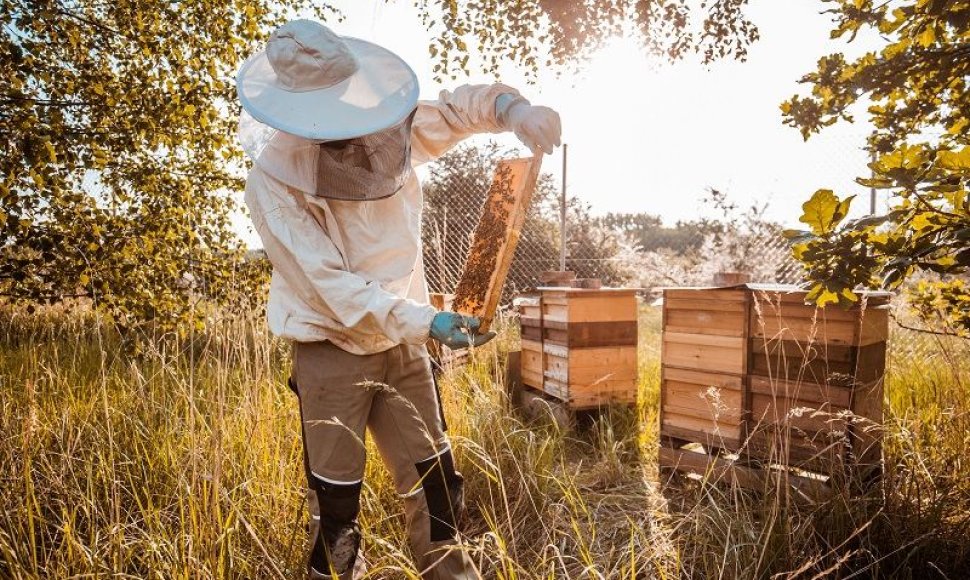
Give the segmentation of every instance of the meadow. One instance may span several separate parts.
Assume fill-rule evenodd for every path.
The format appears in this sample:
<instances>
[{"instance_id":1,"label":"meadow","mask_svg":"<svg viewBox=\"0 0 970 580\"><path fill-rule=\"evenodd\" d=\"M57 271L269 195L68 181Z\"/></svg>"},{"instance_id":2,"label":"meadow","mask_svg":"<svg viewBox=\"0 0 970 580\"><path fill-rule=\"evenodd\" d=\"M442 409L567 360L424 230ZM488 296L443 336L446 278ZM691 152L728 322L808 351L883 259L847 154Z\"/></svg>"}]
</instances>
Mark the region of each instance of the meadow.
<instances>
[{"instance_id":1,"label":"meadow","mask_svg":"<svg viewBox=\"0 0 970 580\"><path fill-rule=\"evenodd\" d=\"M966 351L931 337L923 356L891 352L884 431L886 471L882 487L865 497L841 493L816 502L776 485L754 492L698 479L663 480L656 467L659 372L659 312L645 306L640 320L640 393L636 409L612 408L570 430L547 418L525 420L509 406L502 380L502 353L515 346L515 332L508 323L497 341L476 351L468 368L447 373L442 383L449 428L466 481L470 513L466 542L489 579L593 578L965 578L970 576L970 368ZM162 339L131 355L119 336L92 313L47 309L32 314L5 308L0 323L0 578L302 578L305 540L302 457L296 399L285 385L289 363L289 346L269 336L260 318L211 319L208 330L183 343ZM371 448L361 518L370 579L419 578L408 557L401 506L375 452Z\"/></svg>"}]
</instances>

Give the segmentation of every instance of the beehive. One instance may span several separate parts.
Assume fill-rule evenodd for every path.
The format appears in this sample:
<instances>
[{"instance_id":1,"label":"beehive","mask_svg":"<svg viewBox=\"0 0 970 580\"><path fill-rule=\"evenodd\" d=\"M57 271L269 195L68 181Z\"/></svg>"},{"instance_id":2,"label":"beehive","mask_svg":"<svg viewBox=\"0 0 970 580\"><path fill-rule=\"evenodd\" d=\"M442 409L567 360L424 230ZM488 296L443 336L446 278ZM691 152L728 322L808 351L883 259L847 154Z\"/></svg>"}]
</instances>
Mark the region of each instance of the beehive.
<instances>
[{"instance_id":1,"label":"beehive","mask_svg":"<svg viewBox=\"0 0 970 580\"><path fill-rule=\"evenodd\" d=\"M570 409L590 409L609 404L630 404L635 402L637 385L637 304L635 290L610 288L590 289L551 287L539 289L539 296L531 301L522 302L519 307L522 337L521 374L523 384L566 402Z\"/></svg>"},{"instance_id":2,"label":"beehive","mask_svg":"<svg viewBox=\"0 0 970 580\"><path fill-rule=\"evenodd\" d=\"M724 457L740 458L747 466L783 465L830 476L850 466L868 477L880 468L881 449L878 427L882 420L883 377L888 329L888 293L867 293L856 307L846 310L834 305L824 309L805 304L806 293L793 287L746 285L736 287L668 289L664 291L661 387L661 466L700 472L704 466L732 467ZM700 444L705 457L698 457L696 444Z\"/></svg>"}]
</instances>

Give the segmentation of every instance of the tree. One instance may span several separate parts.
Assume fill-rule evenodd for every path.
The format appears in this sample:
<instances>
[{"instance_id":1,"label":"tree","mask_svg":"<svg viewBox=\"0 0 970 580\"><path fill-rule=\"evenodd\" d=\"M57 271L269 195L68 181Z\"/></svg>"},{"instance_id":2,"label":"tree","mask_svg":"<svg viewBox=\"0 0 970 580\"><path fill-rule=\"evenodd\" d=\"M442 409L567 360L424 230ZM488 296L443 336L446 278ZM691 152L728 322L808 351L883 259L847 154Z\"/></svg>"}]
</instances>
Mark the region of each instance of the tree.
<instances>
[{"instance_id":1,"label":"tree","mask_svg":"<svg viewBox=\"0 0 970 580\"><path fill-rule=\"evenodd\" d=\"M541 67L580 62L606 38L620 34L636 35L647 51L675 60L694 54L700 55L704 62L730 57L745 59L748 45L758 39L758 28L743 15L747 0L591 0L572 2L557 0L534 0L523 2L435 0L416 0L416 4L422 12L426 26L435 33L429 47L431 57L437 61L434 71L441 79L469 71L469 55L475 52L484 70L496 73L501 62L513 62L535 75Z\"/></svg>"},{"instance_id":2,"label":"tree","mask_svg":"<svg viewBox=\"0 0 970 580\"><path fill-rule=\"evenodd\" d=\"M679 221L673 226L665 226L659 216L641 212L639 213L609 213L596 220L601 226L623 233L641 252L649 252L666 249L683 256L699 249L705 238L718 224L709 220L697 220Z\"/></svg>"},{"instance_id":3,"label":"tree","mask_svg":"<svg viewBox=\"0 0 970 580\"><path fill-rule=\"evenodd\" d=\"M852 198L840 199L831 190L820 189L803 206L802 220L811 230L791 233L795 256L802 261L813 284L810 296L820 304L857 302L856 287L896 287L919 271L943 276L934 284L922 284L918 301L932 306L955 331L970 332L970 290L964 277L970 265L970 208L967 191L970 174L970 95L967 85L970 74L970 0L913 0L875 3L871 0L830 0L837 21L832 37L855 36L861 32L880 34L886 45L849 62L841 53L820 58L817 70L802 79L812 87L810 96L795 96L781 105L786 123L799 128L805 138L840 120L852 121L851 107L865 98L870 101L867 112L874 127L867 144L877 159L869 165L873 176L856 180L861 184L889 191L892 205L888 213L845 222Z\"/></svg>"},{"instance_id":4,"label":"tree","mask_svg":"<svg viewBox=\"0 0 970 580\"><path fill-rule=\"evenodd\" d=\"M229 225L229 192L241 189L240 154L235 144L236 99L232 80L241 56L251 53L262 42L267 31L292 10L308 8L311 2L164 2L144 0L121 2L53 0L2 0L0 18L4 24L0 42L0 138L5 145L0 170L0 293L17 300L46 303L76 296L89 297L122 328L150 320L158 330L185 330L203 322L202 310L193 307L199 297L233 305L241 295L252 294L263 275L258 263L243 260L244 251Z\"/></svg>"}]
</instances>

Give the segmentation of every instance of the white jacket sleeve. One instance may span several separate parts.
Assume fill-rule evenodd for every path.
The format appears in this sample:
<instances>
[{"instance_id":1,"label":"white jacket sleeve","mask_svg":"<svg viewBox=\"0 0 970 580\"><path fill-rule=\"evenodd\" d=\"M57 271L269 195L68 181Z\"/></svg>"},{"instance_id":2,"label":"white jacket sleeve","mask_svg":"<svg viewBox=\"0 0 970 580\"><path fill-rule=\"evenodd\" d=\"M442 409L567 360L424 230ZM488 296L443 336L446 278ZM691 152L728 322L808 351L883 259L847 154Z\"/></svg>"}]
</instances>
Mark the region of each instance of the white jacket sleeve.
<instances>
[{"instance_id":1,"label":"white jacket sleeve","mask_svg":"<svg viewBox=\"0 0 970 580\"><path fill-rule=\"evenodd\" d=\"M437 311L432 306L414 301L384 290L377 282L367 280L345 269L340 253L327 233L295 196L303 195L297 192L290 193L284 184L274 180L255 167L246 183L246 200L253 222L276 273L284 278L298 296L315 310L347 328L366 334L382 334L394 343L422 344L428 340L431 321Z\"/></svg>"},{"instance_id":2,"label":"white jacket sleeve","mask_svg":"<svg viewBox=\"0 0 970 580\"><path fill-rule=\"evenodd\" d=\"M498 133L506 130L496 117L495 102L499 95L505 93L519 95L518 91L506 85L497 83L490 85L461 85L453 91L442 90L437 101L419 101L416 115L412 125L412 164L417 165L431 161L441 156L465 138L478 133Z\"/></svg>"}]
</instances>

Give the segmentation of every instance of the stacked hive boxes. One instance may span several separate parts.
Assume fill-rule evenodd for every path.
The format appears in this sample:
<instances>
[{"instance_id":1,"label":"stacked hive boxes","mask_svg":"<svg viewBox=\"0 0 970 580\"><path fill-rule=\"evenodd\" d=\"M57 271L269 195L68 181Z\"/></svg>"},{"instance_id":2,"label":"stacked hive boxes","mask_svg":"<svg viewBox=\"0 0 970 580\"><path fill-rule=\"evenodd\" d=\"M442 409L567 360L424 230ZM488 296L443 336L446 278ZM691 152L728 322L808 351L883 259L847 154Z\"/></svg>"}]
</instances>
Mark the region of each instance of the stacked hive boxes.
<instances>
[{"instance_id":1,"label":"stacked hive boxes","mask_svg":"<svg viewBox=\"0 0 970 580\"><path fill-rule=\"evenodd\" d=\"M567 402L571 409L589 409L612 403L630 404L635 402L637 386L637 304L635 290L610 288L596 289L562 288L540 288L540 295L533 300L521 302L519 308L522 334L521 375L523 384Z\"/></svg>"},{"instance_id":2,"label":"stacked hive boxes","mask_svg":"<svg viewBox=\"0 0 970 580\"><path fill-rule=\"evenodd\" d=\"M741 455L747 465L781 464L829 475L849 463L870 475L879 468L881 453L878 426L882 419L883 378L888 330L888 293L868 293L857 307L846 310L833 305L823 310L805 304L806 293L791 287L747 285L729 288L668 289L664 291L660 466L698 471L730 454ZM706 459L683 449L687 443L702 443Z\"/></svg>"}]
</instances>

